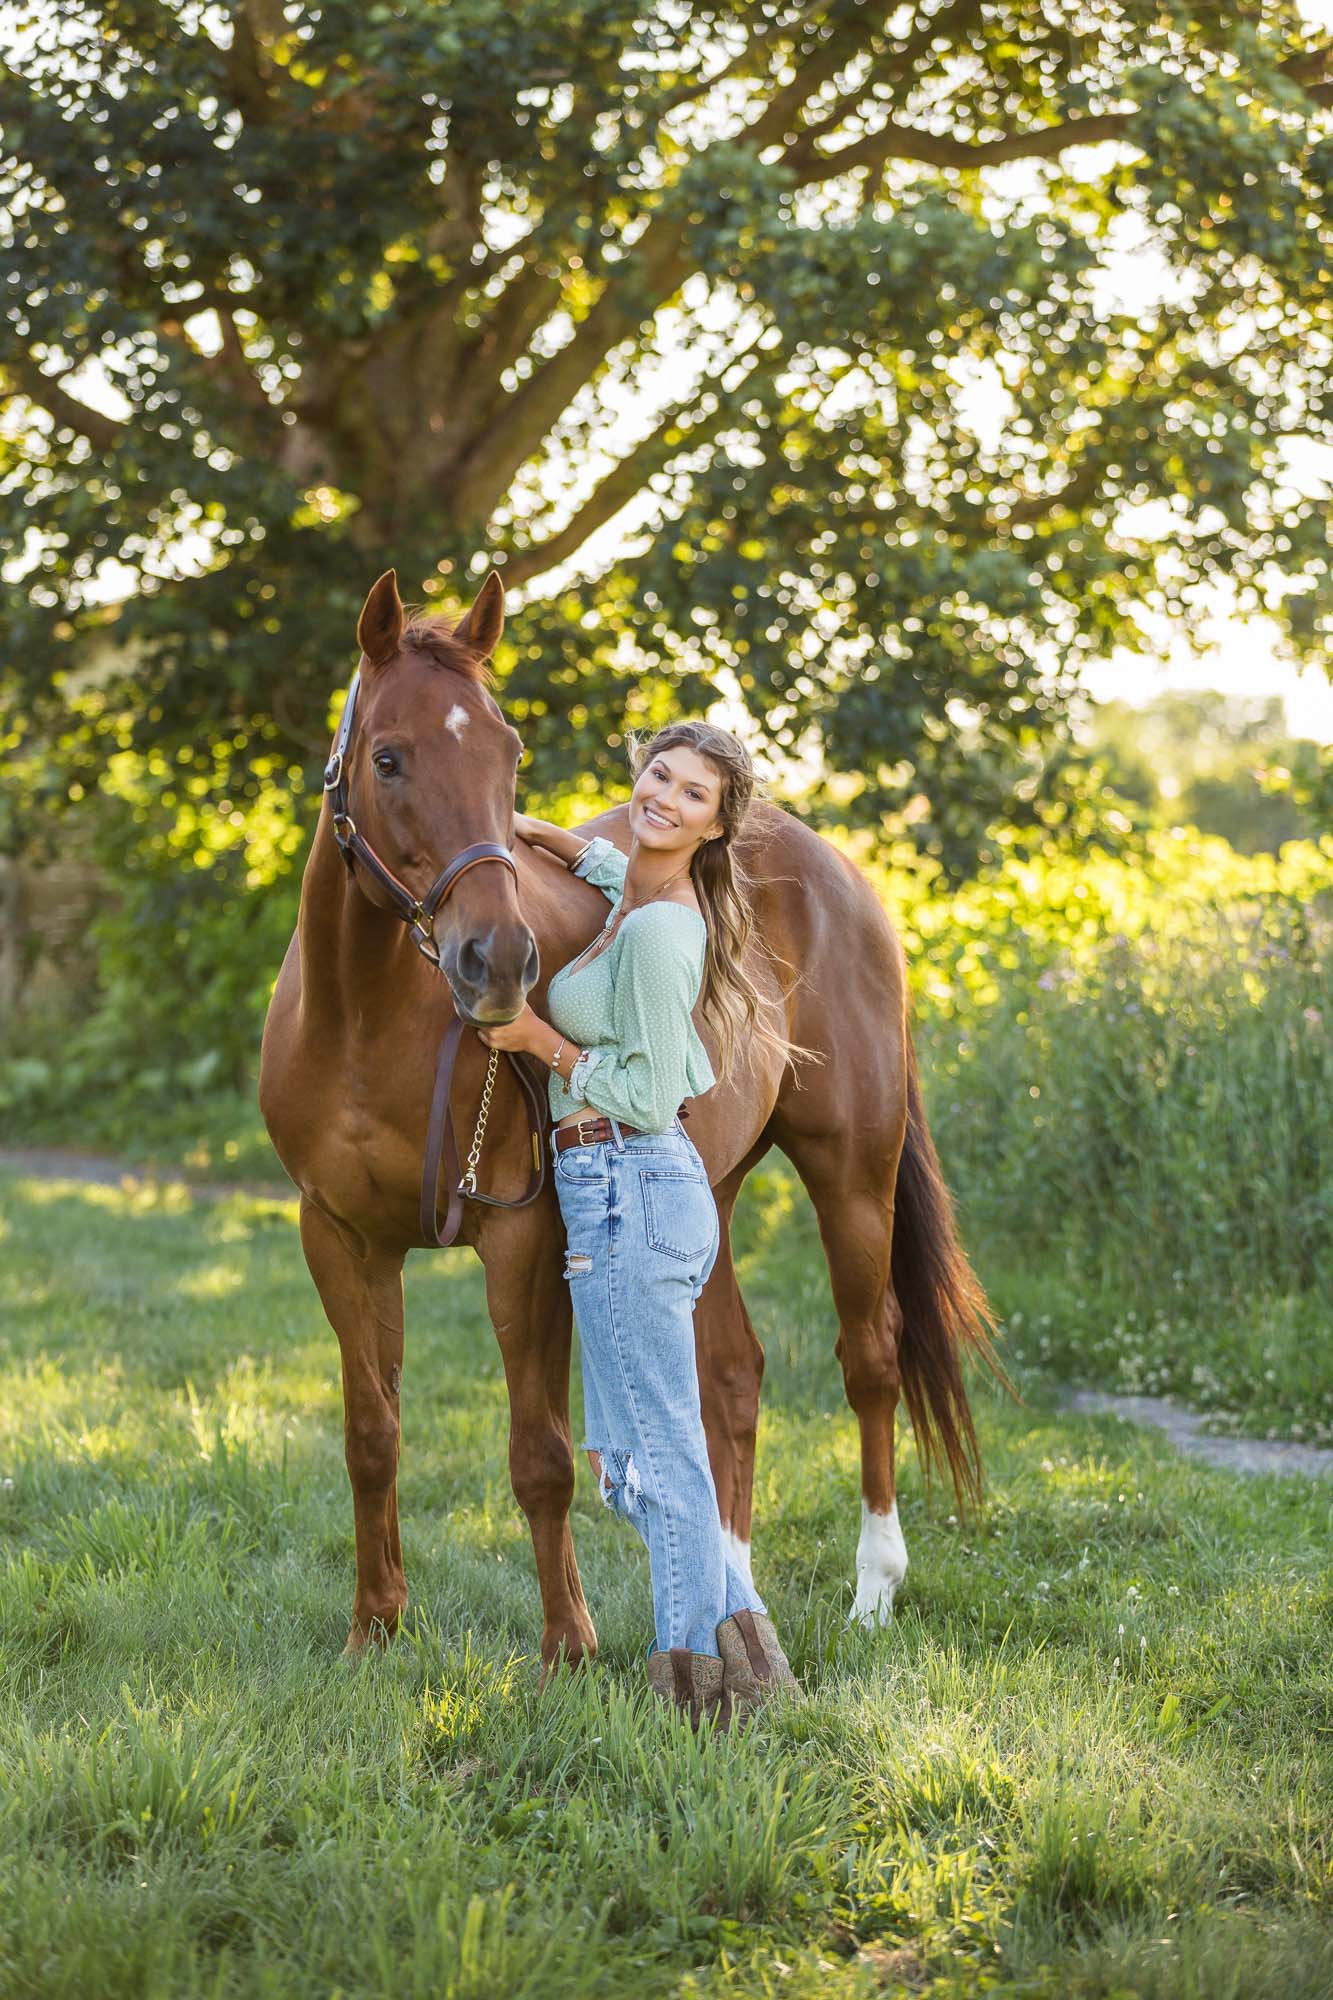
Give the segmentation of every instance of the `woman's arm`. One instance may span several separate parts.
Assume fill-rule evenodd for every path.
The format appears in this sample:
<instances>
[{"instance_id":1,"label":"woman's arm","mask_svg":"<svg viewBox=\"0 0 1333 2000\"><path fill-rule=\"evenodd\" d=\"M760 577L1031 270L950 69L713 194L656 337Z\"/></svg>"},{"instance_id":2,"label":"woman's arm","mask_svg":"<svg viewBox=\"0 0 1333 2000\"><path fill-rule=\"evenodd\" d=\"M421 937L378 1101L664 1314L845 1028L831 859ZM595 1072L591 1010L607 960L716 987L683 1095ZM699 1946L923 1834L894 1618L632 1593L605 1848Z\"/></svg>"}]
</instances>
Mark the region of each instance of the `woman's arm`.
<instances>
[{"instance_id":1,"label":"woman's arm","mask_svg":"<svg viewBox=\"0 0 1333 2000\"><path fill-rule=\"evenodd\" d=\"M541 848L555 856L571 869L587 847L588 841L577 833L523 813L515 812L514 821L516 835L530 845Z\"/></svg>"},{"instance_id":2,"label":"woman's arm","mask_svg":"<svg viewBox=\"0 0 1333 2000\"><path fill-rule=\"evenodd\" d=\"M618 903L622 894L629 858L610 841L598 835L589 839L535 818L515 813L516 834L530 844L544 848L563 861L569 869L602 890L612 904Z\"/></svg>"}]
</instances>

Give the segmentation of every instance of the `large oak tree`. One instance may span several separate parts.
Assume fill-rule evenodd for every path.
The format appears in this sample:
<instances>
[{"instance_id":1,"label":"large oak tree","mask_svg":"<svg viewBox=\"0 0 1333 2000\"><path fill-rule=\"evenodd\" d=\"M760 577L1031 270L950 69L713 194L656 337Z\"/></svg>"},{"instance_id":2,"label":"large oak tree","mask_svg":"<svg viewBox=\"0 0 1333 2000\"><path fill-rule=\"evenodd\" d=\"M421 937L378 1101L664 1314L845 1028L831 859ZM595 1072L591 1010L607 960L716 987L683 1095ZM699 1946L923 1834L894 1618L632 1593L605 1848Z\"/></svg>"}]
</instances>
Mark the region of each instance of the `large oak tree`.
<instances>
[{"instance_id":1,"label":"large oak tree","mask_svg":"<svg viewBox=\"0 0 1333 2000\"><path fill-rule=\"evenodd\" d=\"M391 561L409 588L457 600L492 560L519 591L500 662L538 782L615 766L623 716L699 710L727 668L775 743L817 740L832 771L856 774L865 819L928 799L923 837L963 839L1003 803L1042 792L1041 758L1080 662L1141 638L1140 607L1195 621L1209 584L1226 579L1241 608L1274 611L1296 656L1328 662L1327 518L1287 475L1290 440L1332 440L1333 66L1292 3L1203 8L1180 0L720 0L645 7L623 0L403 0L403 4L70 0L28 8L0 94L8 223L0 521L11 561L9 683L34 717L106 615L86 592L110 557L137 582L115 624L135 655L134 727L161 745L320 745L366 584ZM1107 251L1132 240L1152 265L1141 308L1118 307L1104 280ZM629 508L591 578L552 586L550 574ZM92 362L119 392L119 415L89 402Z\"/></svg>"}]
</instances>

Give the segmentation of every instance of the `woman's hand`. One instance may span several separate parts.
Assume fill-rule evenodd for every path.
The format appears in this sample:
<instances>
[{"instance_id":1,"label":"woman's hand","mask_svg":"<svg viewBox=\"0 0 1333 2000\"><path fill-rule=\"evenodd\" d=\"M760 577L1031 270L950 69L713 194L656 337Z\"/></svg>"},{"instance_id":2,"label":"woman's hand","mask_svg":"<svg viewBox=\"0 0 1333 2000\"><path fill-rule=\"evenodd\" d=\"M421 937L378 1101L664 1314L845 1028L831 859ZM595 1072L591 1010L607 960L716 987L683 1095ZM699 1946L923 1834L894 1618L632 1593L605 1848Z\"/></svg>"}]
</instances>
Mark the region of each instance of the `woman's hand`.
<instances>
[{"instance_id":1,"label":"woman's hand","mask_svg":"<svg viewBox=\"0 0 1333 2000\"><path fill-rule=\"evenodd\" d=\"M572 836L553 824L538 817L521 812L516 809L514 813L514 824L516 836L529 844L540 845L555 849L562 839L569 840Z\"/></svg>"},{"instance_id":2,"label":"woman's hand","mask_svg":"<svg viewBox=\"0 0 1333 2000\"><path fill-rule=\"evenodd\" d=\"M515 836L529 845L552 855L570 869L578 862L588 844L587 839L581 834L516 810L514 814Z\"/></svg>"},{"instance_id":3,"label":"woman's hand","mask_svg":"<svg viewBox=\"0 0 1333 2000\"><path fill-rule=\"evenodd\" d=\"M477 1028L479 1039L489 1048L540 1055L556 1032L538 1016L530 1006L526 1006L513 1021L502 1024L491 1024Z\"/></svg>"}]
</instances>

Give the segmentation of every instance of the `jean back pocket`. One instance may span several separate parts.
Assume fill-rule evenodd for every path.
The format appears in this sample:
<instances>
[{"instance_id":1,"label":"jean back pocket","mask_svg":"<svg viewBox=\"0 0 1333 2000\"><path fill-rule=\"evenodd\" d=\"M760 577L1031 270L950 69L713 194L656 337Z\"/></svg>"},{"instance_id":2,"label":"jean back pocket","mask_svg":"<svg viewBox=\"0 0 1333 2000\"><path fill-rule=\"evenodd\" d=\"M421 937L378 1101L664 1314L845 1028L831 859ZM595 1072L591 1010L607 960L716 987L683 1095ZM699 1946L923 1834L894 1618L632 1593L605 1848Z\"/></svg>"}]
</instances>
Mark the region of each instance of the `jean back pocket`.
<instances>
[{"instance_id":1,"label":"jean back pocket","mask_svg":"<svg viewBox=\"0 0 1333 2000\"><path fill-rule=\"evenodd\" d=\"M695 1261L705 1256L712 1245L716 1223L716 1205L705 1175L690 1172L646 1169L640 1176L645 1222L645 1236L650 1247L683 1261Z\"/></svg>"}]
</instances>

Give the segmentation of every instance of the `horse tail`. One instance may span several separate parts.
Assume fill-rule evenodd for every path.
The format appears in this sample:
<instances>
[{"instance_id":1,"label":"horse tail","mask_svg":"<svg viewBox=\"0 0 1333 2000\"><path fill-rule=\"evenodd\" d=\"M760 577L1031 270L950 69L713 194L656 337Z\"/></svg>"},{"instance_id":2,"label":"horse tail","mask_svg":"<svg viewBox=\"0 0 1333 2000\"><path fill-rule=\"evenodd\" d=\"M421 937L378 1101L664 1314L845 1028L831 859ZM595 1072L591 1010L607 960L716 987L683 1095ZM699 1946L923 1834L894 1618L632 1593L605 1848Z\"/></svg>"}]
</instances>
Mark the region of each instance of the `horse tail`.
<instances>
[{"instance_id":1,"label":"horse tail","mask_svg":"<svg viewBox=\"0 0 1333 2000\"><path fill-rule=\"evenodd\" d=\"M961 1366L965 1351L978 1355L1010 1392L1014 1393L992 1347L997 1321L959 1240L953 1204L927 1124L910 1032L907 1041L907 1130L897 1174L891 1260L892 1282L902 1315L898 1354L902 1388L925 1477L946 1466L961 1510L980 1505L983 1484L980 1454Z\"/></svg>"}]
</instances>

